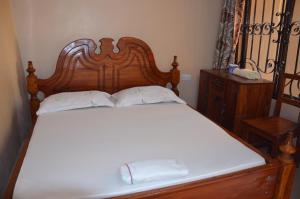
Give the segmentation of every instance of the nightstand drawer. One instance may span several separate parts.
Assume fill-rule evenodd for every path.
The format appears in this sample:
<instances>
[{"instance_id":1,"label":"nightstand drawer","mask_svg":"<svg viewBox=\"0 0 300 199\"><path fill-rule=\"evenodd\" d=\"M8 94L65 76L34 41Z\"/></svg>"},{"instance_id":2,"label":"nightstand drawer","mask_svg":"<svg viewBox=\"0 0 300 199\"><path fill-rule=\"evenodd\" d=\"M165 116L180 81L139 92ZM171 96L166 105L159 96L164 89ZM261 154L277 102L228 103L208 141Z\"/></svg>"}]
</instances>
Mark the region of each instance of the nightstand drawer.
<instances>
[{"instance_id":1,"label":"nightstand drawer","mask_svg":"<svg viewBox=\"0 0 300 199\"><path fill-rule=\"evenodd\" d=\"M208 97L207 112L207 117L216 122L217 123L221 124L224 120L224 115L226 106L224 97L224 93L223 91L219 91L219 93L216 89L212 89L210 90L209 91Z\"/></svg>"},{"instance_id":2,"label":"nightstand drawer","mask_svg":"<svg viewBox=\"0 0 300 199\"><path fill-rule=\"evenodd\" d=\"M216 77L213 77L209 79L209 85L208 94L209 100L216 101L223 101L224 99L226 87L227 82L224 79Z\"/></svg>"},{"instance_id":3,"label":"nightstand drawer","mask_svg":"<svg viewBox=\"0 0 300 199\"><path fill-rule=\"evenodd\" d=\"M225 80L221 78L214 77L210 79L210 84L209 82L210 88L213 91L220 92L224 92L224 91L226 87L226 82Z\"/></svg>"}]
</instances>

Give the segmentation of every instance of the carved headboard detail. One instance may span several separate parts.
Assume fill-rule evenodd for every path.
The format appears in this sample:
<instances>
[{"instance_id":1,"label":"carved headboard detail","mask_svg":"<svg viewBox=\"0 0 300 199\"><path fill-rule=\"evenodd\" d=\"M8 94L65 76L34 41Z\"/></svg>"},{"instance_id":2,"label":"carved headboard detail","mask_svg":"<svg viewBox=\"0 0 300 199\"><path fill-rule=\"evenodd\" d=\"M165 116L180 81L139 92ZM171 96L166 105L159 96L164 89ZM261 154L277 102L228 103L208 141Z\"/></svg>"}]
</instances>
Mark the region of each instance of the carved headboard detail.
<instances>
[{"instance_id":1,"label":"carved headboard detail","mask_svg":"<svg viewBox=\"0 0 300 199\"><path fill-rule=\"evenodd\" d=\"M130 37L122 37L116 45L118 52L114 52L113 39L109 38L104 38L100 40L100 53L96 53L98 45L91 39L82 39L71 42L62 50L59 56L54 74L49 79L38 79L31 61L28 65L27 88L31 97L30 99L31 111L33 120L36 120L36 112L39 107L40 102L36 95L40 91L47 96L61 92L72 91L97 90L113 93L120 90L136 86L157 85L165 86L169 83L171 83L173 91L178 94L177 86L180 79L180 73L178 69L177 57L175 55L170 72L162 72L157 68L152 51L146 43L138 39Z\"/></svg>"}]
</instances>

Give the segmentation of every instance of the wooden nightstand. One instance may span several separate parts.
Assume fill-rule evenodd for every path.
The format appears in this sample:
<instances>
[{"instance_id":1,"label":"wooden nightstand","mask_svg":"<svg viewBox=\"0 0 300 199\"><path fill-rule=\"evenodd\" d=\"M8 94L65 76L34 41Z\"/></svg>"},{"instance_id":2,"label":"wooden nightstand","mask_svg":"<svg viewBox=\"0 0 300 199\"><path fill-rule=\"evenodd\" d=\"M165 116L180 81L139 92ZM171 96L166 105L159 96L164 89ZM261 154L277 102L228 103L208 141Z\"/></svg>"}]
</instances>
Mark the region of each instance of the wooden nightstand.
<instances>
[{"instance_id":1,"label":"wooden nightstand","mask_svg":"<svg viewBox=\"0 0 300 199\"><path fill-rule=\"evenodd\" d=\"M200 73L199 94L198 99L198 111L220 125L228 129L229 130L239 134L241 126L241 120L250 118L263 117L268 116L273 92L273 84L271 81L263 80L249 80L230 74L223 70L201 70Z\"/></svg>"}]
</instances>

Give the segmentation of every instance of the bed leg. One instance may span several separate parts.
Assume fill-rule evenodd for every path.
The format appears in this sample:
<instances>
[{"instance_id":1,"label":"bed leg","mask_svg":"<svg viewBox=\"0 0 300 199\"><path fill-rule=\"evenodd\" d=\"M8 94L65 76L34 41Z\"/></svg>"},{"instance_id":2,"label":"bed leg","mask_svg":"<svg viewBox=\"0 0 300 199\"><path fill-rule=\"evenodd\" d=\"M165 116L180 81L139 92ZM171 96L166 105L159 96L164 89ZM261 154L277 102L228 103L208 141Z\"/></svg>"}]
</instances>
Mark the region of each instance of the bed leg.
<instances>
[{"instance_id":1,"label":"bed leg","mask_svg":"<svg viewBox=\"0 0 300 199\"><path fill-rule=\"evenodd\" d=\"M173 67L170 72L171 72L172 78L171 83L172 87L172 91L173 90L175 94L179 96L179 92L178 87L177 87L180 81L180 71L178 69L179 64L178 64L177 60L177 56L174 56L174 59L172 63L172 67Z\"/></svg>"},{"instance_id":2,"label":"bed leg","mask_svg":"<svg viewBox=\"0 0 300 199\"><path fill-rule=\"evenodd\" d=\"M294 178L295 172L295 162L293 156L293 155L296 151L296 150L293 143L293 132L289 132L283 144L281 144L279 148L281 153L278 158L281 163L281 169L279 174L278 183L276 189L275 198L278 199L288 199L290 198L293 185Z\"/></svg>"},{"instance_id":3,"label":"bed leg","mask_svg":"<svg viewBox=\"0 0 300 199\"><path fill-rule=\"evenodd\" d=\"M27 90L30 95L30 102L31 116L33 124L35 123L37 117L36 113L39 107L40 103L40 102L37 96L39 90L38 87L38 79L36 75L35 74L35 70L31 61L29 61L28 64L27 73L28 71L27 80Z\"/></svg>"}]
</instances>

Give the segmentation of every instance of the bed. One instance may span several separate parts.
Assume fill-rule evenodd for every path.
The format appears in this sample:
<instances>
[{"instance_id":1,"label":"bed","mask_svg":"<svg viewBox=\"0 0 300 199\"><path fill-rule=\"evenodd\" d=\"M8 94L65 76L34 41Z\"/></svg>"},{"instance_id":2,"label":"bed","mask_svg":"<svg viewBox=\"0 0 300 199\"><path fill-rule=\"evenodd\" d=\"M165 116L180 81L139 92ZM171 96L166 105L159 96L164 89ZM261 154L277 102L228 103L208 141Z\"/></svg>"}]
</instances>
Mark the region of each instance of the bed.
<instances>
[{"instance_id":1,"label":"bed","mask_svg":"<svg viewBox=\"0 0 300 199\"><path fill-rule=\"evenodd\" d=\"M177 60L174 56L171 72L161 72L157 67L150 47L144 42L138 39L129 37L123 37L114 48L112 39L107 38L101 39L100 53L96 53L97 49L96 43L89 39L81 39L70 43L61 51L54 74L48 80L37 79L32 63L29 63L27 82L32 116L34 127L29 137L25 142L19 159L10 180L5 197L10 198L145 198L221 198L285 198L289 198L295 167L292 159L293 149L291 134L281 146L282 155L277 159L273 159L259 153L256 149L252 148L231 133L224 130L185 104L167 103L160 104L140 105L123 108L92 108L58 112L37 117L36 113L40 104L38 93L43 92L46 97L58 93L69 91L75 91L98 90L112 93L131 87L152 85L169 86L175 93L179 94L177 87L180 77ZM169 157L179 159L184 161L190 169L190 174L184 178L134 185L123 185L117 171L122 163L139 159L164 158Z\"/></svg>"}]
</instances>

